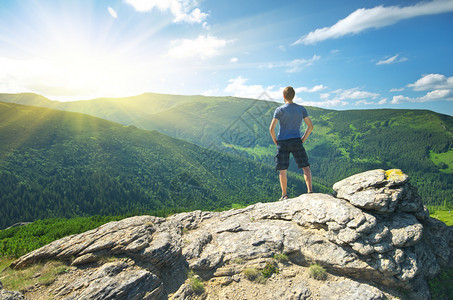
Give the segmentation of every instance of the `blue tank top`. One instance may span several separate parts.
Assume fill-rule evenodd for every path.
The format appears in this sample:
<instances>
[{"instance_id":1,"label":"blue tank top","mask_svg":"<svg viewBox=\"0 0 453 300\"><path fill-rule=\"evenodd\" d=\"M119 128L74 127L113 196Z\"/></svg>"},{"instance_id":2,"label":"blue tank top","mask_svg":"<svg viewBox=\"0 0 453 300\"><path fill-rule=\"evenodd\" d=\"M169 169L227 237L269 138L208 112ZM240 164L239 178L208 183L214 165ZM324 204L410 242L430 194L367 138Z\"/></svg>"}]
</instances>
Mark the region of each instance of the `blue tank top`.
<instances>
[{"instance_id":1,"label":"blue tank top","mask_svg":"<svg viewBox=\"0 0 453 300\"><path fill-rule=\"evenodd\" d=\"M293 103L285 103L285 104L277 108L274 113L274 118L279 120L280 129L276 140L285 140L293 138L301 138L301 133L300 129L301 125L303 119L309 115L306 110L303 106Z\"/></svg>"}]
</instances>

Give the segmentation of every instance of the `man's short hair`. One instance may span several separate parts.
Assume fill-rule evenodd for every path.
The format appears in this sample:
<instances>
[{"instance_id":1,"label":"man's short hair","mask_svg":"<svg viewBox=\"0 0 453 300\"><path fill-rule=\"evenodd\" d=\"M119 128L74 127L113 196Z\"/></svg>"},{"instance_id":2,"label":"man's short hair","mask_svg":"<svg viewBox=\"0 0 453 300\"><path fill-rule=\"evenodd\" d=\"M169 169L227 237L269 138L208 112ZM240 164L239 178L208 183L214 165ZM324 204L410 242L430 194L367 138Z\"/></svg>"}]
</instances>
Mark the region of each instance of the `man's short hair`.
<instances>
[{"instance_id":1,"label":"man's short hair","mask_svg":"<svg viewBox=\"0 0 453 300\"><path fill-rule=\"evenodd\" d=\"M293 87L290 86L286 87L283 91L283 95L286 100L291 101L292 101L295 95L295 91L294 91Z\"/></svg>"}]
</instances>

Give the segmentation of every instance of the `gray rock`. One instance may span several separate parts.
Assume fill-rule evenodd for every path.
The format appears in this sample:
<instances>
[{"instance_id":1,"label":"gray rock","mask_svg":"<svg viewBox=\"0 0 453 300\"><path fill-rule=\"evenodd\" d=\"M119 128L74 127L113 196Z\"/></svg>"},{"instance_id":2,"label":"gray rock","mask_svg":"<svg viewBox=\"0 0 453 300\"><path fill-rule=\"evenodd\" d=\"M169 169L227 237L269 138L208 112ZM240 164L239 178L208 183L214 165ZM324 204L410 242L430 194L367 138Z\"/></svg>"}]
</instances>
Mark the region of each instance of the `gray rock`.
<instances>
[{"instance_id":1,"label":"gray rock","mask_svg":"<svg viewBox=\"0 0 453 300\"><path fill-rule=\"evenodd\" d=\"M73 266L81 265L95 262L99 259L97 256L91 253L90 253L83 255L75 259L71 264Z\"/></svg>"},{"instance_id":2,"label":"gray rock","mask_svg":"<svg viewBox=\"0 0 453 300\"><path fill-rule=\"evenodd\" d=\"M306 283L302 282L296 282L298 283L294 283L289 289L287 286L282 286L278 289L272 291L272 295L267 299L279 299L298 300L302 300L309 299L312 294L309 288Z\"/></svg>"},{"instance_id":3,"label":"gray rock","mask_svg":"<svg viewBox=\"0 0 453 300\"><path fill-rule=\"evenodd\" d=\"M162 284L157 276L145 270L135 269L123 262L112 262L104 265L95 272L89 276L84 276L73 282L67 284L65 288L58 293L57 297L67 299L145 299L158 299L162 290ZM149 293L153 293L154 297L149 297Z\"/></svg>"},{"instance_id":4,"label":"gray rock","mask_svg":"<svg viewBox=\"0 0 453 300\"><path fill-rule=\"evenodd\" d=\"M321 287L320 300L349 300L353 299L356 300L382 300L386 298L382 292L378 289L374 287L367 284L357 282L350 280L342 280L344 281L326 283Z\"/></svg>"},{"instance_id":5,"label":"gray rock","mask_svg":"<svg viewBox=\"0 0 453 300\"><path fill-rule=\"evenodd\" d=\"M439 273L441 267L453 266L453 230L441 222L430 218L414 188L409 185L407 175L397 171L374 170L347 178L334 185L338 197L324 194L307 194L288 200L270 203L258 203L243 209L220 212L205 212L197 211L173 215L166 219L147 216L134 217L107 224L93 230L61 239L34 251L14 261L12 267L19 269L35 262L56 259L72 261L75 266L95 260L98 257L123 257L131 259L136 264L116 263L95 268L90 274L71 283L58 293L66 297L103 297L122 297L138 291L141 296L150 298L173 293L174 297L190 297L189 292L184 284L185 274L179 274L177 283L171 282L171 274L166 276L177 264L179 273L187 267L200 273L205 281L216 276L237 276L242 270L231 266L240 261L263 264L276 254L285 253L292 263L305 266L318 262L330 272L341 274L355 280L369 280L389 288L403 288L415 299L422 299L429 294L426 281ZM346 295L354 295L352 289L365 289L370 296L362 299L380 299L381 295L372 288L349 282L344 282L331 287L344 290ZM308 297L305 290L291 294L300 299Z\"/></svg>"},{"instance_id":6,"label":"gray rock","mask_svg":"<svg viewBox=\"0 0 453 300\"><path fill-rule=\"evenodd\" d=\"M171 300L181 300L190 299L189 297L193 295L194 293L190 285L188 284L183 284L173 295L171 298Z\"/></svg>"},{"instance_id":7,"label":"gray rock","mask_svg":"<svg viewBox=\"0 0 453 300\"><path fill-rule=\"evenodd\" d=\"M379 169L356 174L338 182L333 185L333 189L337 192L337 197L344 198L340 195L352 195L358 192L366 189L370 187L376 187L381 185L385 183L385 170Z\"/></svg>"},{"instance_id":8,"label":"gray rock","mask_svg":"<svg viewBox=\"0 0 453 300\"><path fill-rule=\"evenodd\" d=\"M0 282L0 300L24 300L26 299L24 295L22 293L15 291L8 291L3 289L3 285L1 281Z\"/></svg>"},{"instance_id":9,"label":"gray rock","mask_svg":"<svg viewBox=\"0 0 453 300\"><path fill-rule=\"evenodd\" d=\"M346 199L355 206L365 209L386 213L391 213L397 210L405 212L418 212L423 210L421 199L416 193L415 189L408 184L408 176L399 170L391 170L387 171L381 170L374 170L354 175L334 184L333 188L338 198Z\"/></svg>"},{"instance_id":10,"label":"gray rock","mask_svg":"<svg viewBox=\"0 0 453 300\"><path fill-rule=\"evenodd\" d=\"M21 293L16 291L9 291L2 289L0 289L0 300L26 300L25 296Z\"/></svg>"}]
</instances>

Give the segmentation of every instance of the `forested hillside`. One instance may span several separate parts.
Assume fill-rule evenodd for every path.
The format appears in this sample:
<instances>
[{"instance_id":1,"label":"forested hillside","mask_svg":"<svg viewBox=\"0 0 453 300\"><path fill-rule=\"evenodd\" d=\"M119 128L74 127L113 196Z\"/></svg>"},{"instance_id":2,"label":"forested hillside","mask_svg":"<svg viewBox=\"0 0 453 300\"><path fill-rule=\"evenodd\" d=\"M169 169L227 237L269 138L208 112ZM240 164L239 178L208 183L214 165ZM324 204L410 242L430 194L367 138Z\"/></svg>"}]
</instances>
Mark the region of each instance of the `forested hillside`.
<instances>
[{"instance_id":1,"label":"forested hillside","mask_svg":"<svg viewBox=\"0 0 453 300\"><path fill-rule=\"evenodd\" d=\"M315 128L305 145L308 151L315 179L327 186L350 175L363 171L376 168L400 168L411 176L412 184L418 188L420 193L427 204L437 205L447 203L452 204L453 184L453 117L428 111L416 110L393 110L389 109L375 110L336 111L307 107ZM268 101L227 97L184 96L152 94L144 94L136 97L109 99L100 99L60 103L59 109L84 112L128 125L132 124L143 129L153 130L218 151L237 154L273 166L275 149L267 130L274 110L280 103ZM37 105L36 95L29 94L9 95L3 94L0 98L6 101L11 98L16 102L28 103L33 102ZM40 101L39 105L55 107L55 101Z\"/></svg>"},{"instance_id":2,"label":"forested hillside","mask_svg":"<svg viewBox=\"0 0 453 300\"><path fill-rule=\"evenodd\" d=\"M281 195L274 168L264 164L203 148L159 133L138 129L133 126L125 126L83 114L0 102L0 220L0 229L19 221L29 221L46 218L135 213L139 214L155 211L174 211L200 209L211 210L228 207L233 203L246 204L261 201L275 201ZM305 191L301 176L290 182L290 191L294 196ZM318 192L328 190L316 185Z\"/></svg>"}]
</instances>

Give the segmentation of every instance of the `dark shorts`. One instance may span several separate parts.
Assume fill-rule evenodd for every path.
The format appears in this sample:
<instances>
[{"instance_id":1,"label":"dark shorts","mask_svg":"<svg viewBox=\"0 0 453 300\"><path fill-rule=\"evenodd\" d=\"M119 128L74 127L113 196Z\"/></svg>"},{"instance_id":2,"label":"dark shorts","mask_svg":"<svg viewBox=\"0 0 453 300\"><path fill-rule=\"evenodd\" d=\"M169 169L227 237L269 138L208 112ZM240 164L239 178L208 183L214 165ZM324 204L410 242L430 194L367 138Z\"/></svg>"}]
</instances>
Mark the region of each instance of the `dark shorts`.
<instances>
[{"instance_id":1,"label":"dark shorts","mask_svg":"<svg viewBox=\"0 0 453 300\"><path fill-rule=\"evenodd\" d=\"M293 138L295 139L281 140L277 141L277 150L275 159L276 165L276 170L284 170L288 169L289 165L289 154L292 153L295 160L299 168L301 168L309 166L308 157L304 148L301 138Z\"/></svg>"}]
</instances>

